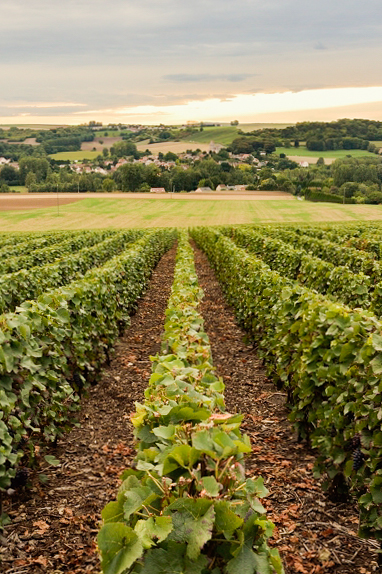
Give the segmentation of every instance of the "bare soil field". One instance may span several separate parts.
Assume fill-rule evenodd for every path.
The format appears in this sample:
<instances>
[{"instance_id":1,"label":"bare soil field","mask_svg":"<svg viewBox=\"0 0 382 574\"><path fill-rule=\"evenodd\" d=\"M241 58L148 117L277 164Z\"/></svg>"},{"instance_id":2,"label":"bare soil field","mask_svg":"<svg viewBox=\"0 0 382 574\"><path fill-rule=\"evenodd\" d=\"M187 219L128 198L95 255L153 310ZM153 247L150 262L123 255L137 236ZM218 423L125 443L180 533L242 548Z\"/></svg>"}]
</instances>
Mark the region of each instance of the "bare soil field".
<instances>
[{"instance_id":1,"label":"bare soil field","mask_svg":"<svg viewBox=\"0 0 382 574\"><path fill-rule=\"evenodd\" d=\"M40 209L48 207L55 207L57 204L57 197L52 194L46 194L38 196L22 194L14 195L5 195L0 197L0 211L26 210L33 209ZM69 204L80 200L82 198L72 195L72 197L64 196L66 197L59 197L59 205Z\"/></svg>"},{"instance_id":2,"label":"bare soil field","mask_svg":"<svg viewBox=\"0 0 382 574\"><path fill-rule=\"evenodd\" d=\"M101 151L105 148L109 149L116 143L122 141L122 137L100 137L93 140L94 141L86 142L82 142L81 147L81 151L92 151L94 147L97 151Z\"/></svg>"},{"instance_id":3,"label":"bare soil field","mask_svg":"<svg viewBox=\"0 0 382 574\"><path fill-rule=\"evenodd\" d=\"M59 205L63 205L93 198L102 199L193 199L201 200L206 199L228 200L226 199L243 200L285 200L294 199L292 195L280 191L269 192L253 191L236 193L227 192L215 193L176 193L172 194L168 193L155 194L143 193L64 193L58 194L58 199ZM57 204L57 194L53 193L21 194L0 194L0 211L39 209L50 207L55 207Z\"/></svg>"}]
</instances>

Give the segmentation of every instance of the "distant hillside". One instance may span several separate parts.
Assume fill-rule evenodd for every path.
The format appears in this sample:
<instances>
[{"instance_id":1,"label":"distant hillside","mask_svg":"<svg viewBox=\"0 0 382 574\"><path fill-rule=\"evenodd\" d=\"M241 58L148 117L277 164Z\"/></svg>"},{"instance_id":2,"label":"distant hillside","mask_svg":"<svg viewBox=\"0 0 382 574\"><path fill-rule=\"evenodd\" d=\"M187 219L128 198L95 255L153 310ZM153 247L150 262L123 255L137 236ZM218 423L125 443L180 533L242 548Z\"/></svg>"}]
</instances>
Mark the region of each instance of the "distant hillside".
<instances>
[{"instance_id":1,"label":"distant hillside","mask_svg":"<svg viewBox=\"0 0 382 574\"><path fill-rule=\"evenodd\" d=\"M237 126L231 126L223 125L219 127L204 127L203 130L186 137L183 141L187 141L199 143L209 143L211 140L222 145L230 145L235 138L238 137L238 130L241 130L245 132L250 132L255 130L270 129L283 129L294 124L253 123L247 123L245 124L240 124Z\"/></svg>"}]
</instances>

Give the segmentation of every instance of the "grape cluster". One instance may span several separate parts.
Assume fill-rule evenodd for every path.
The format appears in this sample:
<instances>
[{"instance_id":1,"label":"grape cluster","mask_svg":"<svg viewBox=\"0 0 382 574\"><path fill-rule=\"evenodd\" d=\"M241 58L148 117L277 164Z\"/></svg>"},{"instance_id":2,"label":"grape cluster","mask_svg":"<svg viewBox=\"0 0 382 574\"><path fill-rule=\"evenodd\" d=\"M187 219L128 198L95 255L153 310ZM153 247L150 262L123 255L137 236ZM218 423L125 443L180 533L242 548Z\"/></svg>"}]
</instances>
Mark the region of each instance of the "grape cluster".
<instances>
[{"instance_id":1,"label":"grape cluster","mask_svg":"<svg viewBox=\"0 0 382 574\"><path fill-rule=\"evenodd\" d=\"M361 445L361 439L359 434L356 434L352 439L352 444L353 450L359 449Z\"/></svg>"},{"instance_id":2,"label":"grape cluster","mask_svg":"<svg viewBox=\"0 0 382 574\"><path fill-rule=\"evenodd\" d=\"M21 467L17 469L15 476L11 480L11 488L15 490L17 489L25 486L27 482L29 477L29 473L28 469L24 467Z\"/></svg>"},{"instance_id":3,"label":"grape cluster","mask_svg":"<svg viewBox=\"0 0 382 574\"><path fill-rule=\"evenodd\" d=\"M364 456L360 449L358 447L353 453L353 470L357 471L361 468L363 464Z\"/></svg>"}]
</instances>

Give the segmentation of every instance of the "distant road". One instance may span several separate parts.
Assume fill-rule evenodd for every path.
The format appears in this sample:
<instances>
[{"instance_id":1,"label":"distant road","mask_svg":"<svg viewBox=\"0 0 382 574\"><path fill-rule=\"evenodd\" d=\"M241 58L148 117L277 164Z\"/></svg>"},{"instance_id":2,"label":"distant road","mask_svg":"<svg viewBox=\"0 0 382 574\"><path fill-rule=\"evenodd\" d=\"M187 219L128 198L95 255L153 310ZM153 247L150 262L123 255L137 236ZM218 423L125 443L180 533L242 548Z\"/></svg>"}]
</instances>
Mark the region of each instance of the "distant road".
<instances>
[{"instance_id":1,"label":"distant road","mask_svg":"<svg viewBox=\"0 0 382 574\"><path fill-rule=\"evenodd\" d=\"M0 211L39 209L50 207L54 207L58 204L63 205L91 198L104 199L138 199L199 200L209 200L213 199L220 200L291 200L295 199L292 195L284 192L276 191L246 191L248 192L192 193L158 193L160 194L138 192L134 193L59 193L57 198L57 193L38 193L0 194Z\"/></svg>"}]
</instances>

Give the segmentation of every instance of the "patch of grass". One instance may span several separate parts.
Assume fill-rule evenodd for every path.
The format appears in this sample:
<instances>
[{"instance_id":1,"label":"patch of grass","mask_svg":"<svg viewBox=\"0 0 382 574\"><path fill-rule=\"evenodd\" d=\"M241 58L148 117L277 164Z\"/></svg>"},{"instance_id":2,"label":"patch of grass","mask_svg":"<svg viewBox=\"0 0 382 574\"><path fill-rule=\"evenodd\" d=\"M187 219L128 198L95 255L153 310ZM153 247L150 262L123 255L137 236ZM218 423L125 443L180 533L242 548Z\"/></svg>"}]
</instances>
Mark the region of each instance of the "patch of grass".
<instances>
[{"instance_id":1,"label":"patch of grass","mask_svg":"<svg viewBox=\"0 0 382 574\"><path fill-rule=\"evenodd\" d=\"M173 226L184 227L196 225L214 225L244 223L333 222L382 220L382 206L364 205L349 205L283 200L260 200L244 199L238 200L198 199L188 198L175 194L173 199L151 198L130 198L103 199L90 198L74 203L60 206L60 217L55 207L25 211L9 211L0 213L0 230L5 231L37 231L57 229L83 229L113 227L111 228Z\"/></svg>"},{"instance_id":2,"label":"patch of grass","mask_svg":"<svg viewBox=\"0 0 382 574\"><path fill-rule=\"evenodd\" d=\"M26 193L28 191L26 186L9 186L12 191L15 191L19 193Z\"/></svg>"},{"instance_id":3,"label":"patch of grass","mask_svg":"<svg viewBox=\"0 0 382 574\"><path fill-rule=\"evenodd\" d=\"M297 148L291 147L292 148L279 147L275 149L277 154L283 153L287 156L310 157L315 157L318 159L319 157L328 158L341 158L345 157L349 155L353 157L369 157L375 155L365 150L341 150L319 151L312 151L308 150L305 146L301 146Z\"/></svg>"},{"instance_id":4,"label":"patch of grass","mask_svg":"<svg viewBox=\"0 0 382 574\"><path fill-rule=\"evenodd\" d=\"M108 137L118 137L122 136L123 133L130 133L131 130L105 129L104 130L94 131L94 136L95 138Z\"/></svg>"},{"instance_id":5,"label":"patch of grass","mask_svg":"<svg viewBox=\"0 0 382 574\"><path fill-rule=\"evenodd\" d=\"M66 161L69 160L71 161L89 159L95 159L98 155L102 155L100 151L80 150L82 151L62 152L57 153L49 156L53 159Z\"/></svg>"}]
</instances>

